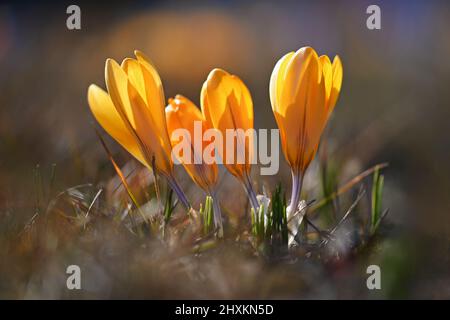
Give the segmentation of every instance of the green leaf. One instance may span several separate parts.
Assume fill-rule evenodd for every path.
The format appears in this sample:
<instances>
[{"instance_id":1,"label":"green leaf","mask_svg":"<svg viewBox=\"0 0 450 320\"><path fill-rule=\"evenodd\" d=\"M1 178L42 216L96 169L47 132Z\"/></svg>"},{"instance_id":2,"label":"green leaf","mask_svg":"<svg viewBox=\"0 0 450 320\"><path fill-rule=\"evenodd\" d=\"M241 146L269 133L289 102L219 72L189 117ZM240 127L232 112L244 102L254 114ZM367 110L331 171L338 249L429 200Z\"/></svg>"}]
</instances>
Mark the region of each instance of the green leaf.
<instances>
[{"instance_id":1,"label":"green leaf","mask_svg":"<svg viewBox=\"0 0 450 320\"><path fill-rule=\"evenodd\" d=\"M382 212L382 195L384 184L384 176L380 174L380 170L378 168L374 173L372 188L371 219L371 233L375 232L379 224L381 218Z\"/></svg>"}]
</instances>

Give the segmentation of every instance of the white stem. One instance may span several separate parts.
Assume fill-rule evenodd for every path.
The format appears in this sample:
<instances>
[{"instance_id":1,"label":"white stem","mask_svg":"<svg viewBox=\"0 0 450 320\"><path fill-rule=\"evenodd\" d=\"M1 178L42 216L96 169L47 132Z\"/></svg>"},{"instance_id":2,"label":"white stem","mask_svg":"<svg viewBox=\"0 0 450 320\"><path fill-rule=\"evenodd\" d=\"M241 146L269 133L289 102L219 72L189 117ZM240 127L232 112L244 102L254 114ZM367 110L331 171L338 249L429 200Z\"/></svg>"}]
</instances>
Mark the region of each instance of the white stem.
<instances>
[{"instance_id":1,"label":"white stem","mask_svg":"<svg viewBox=\"0 0 450 320\"><path fill-rule=\"evenodd\" d=\"M303 180L303 174L299 172L296 172L292 171L292 189L290 203L287 211L288 217L293 214L294 214L297 208L299 203Z\"/></svg>"}]
</instances>

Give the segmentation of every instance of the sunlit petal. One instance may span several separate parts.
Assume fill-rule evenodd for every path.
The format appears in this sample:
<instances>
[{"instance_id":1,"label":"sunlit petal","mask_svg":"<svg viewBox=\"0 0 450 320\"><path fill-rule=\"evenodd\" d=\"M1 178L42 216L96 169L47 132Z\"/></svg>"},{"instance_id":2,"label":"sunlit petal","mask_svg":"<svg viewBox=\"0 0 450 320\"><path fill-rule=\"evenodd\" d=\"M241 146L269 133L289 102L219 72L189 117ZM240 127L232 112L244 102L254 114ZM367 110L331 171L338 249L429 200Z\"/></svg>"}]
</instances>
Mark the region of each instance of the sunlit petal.
<instances>
[{"instance_id":1,"label":"sunlit petal","mask_svg":"<svg viewBox=\"0 0 450 320\"><path fill-rule=\"evenodd\" d=\"M339 57L340 56L336 56L333 61L332 67L333 79L332 90L331 90L329 106L329 113L331 113L336 103L341 89L343 76L343 68L342 63Z\"/></svg>"},{"instance_id":2,"label":"sunlit petal","mask_svg":"<svg viewBox=\"0 0 450 320\"><path fill-rule=\"evenodd\" d=\"M126 126L123 121L112 102L110 97L107 92L106 92L96 85L90 85L88 91L88 102L91 110L95 118L104 129L111 136L123 147L142 163L146 165L145 160L138 145L135 143L135 139Z\"/></svg>"},{"instance_id":3,"label":"sunlit petal","mask_svg":"<svg viewBox=\"0 0 450 320\"><path fill-rule=\"evenodd\" d=\"M275 66L270 79L270 90L269 90L272 107L274 112L278 112L279 113L284 114L284 110L280 110L280 105L279 103L284 82L286 72L286 68L290 60L295 53L296 52L290 52L284 56L279 60Z\"/></svg>"}]
</instances>

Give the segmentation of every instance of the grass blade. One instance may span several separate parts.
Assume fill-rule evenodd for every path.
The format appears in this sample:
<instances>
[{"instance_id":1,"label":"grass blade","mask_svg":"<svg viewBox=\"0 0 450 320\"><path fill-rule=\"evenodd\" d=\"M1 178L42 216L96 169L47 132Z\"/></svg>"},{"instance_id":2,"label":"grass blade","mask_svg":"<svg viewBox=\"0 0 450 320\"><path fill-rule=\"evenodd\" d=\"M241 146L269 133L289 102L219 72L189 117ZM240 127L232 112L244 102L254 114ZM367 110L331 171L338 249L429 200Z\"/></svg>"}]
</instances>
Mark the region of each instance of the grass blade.
<instances>
[{"instance_id":1,"label":"grass blade","mask_svg":"<svg viewBox=\"0 0 450 320\"><path fill-rule=\"evenodd\" d=\"M123 173L120 168L115 161L110 151L101 135L96 128L95 131L102 145L106 152L108 157L120 179L126 190L129 197L137 209L139 213L142 217L144 221L148 222L148 221L145 216L141 210L139 205L129 186L129 185Z\"/></svg>"}]
</instances>

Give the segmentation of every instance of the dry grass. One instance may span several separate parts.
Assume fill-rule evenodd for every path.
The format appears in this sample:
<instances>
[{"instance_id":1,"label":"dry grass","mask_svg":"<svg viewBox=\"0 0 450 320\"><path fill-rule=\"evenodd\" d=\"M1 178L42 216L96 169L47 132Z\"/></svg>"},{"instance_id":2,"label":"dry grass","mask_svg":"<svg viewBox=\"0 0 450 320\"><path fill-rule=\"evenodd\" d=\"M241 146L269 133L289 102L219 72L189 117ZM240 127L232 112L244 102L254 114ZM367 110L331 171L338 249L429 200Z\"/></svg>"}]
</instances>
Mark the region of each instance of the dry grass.
<instances>
[{"instance_id":1,"label":"dry grass","mask_svg":"<svg viewBox=\"0 0 450 320\"><path fill-rule=\"evenodd\" d=\"M369 168L329 194L323 194L323 200L311 201L294 245L288 248L286 241L275 241L284 226L278 224L262 241L253 233L248 206L242 209L243 213L225 215L224 238L219 239L204 226L206 205L201 212L194 209L187 213L167 191L167 187L158 179L159 189L155 184L154 176L140 167L131 168L131 163L120 169L102 139L103 145L118 175L107 182L96 186L89 184L76 186L57 193L53 188L54 170L49 179L44 179L39 166L35 171L35 214L27 221L18 222L13 212L3 215L2 251L7 253L0 266L2 277L2 297L7 298L280 298L345 297L340 291L351 290L351 295L356 294L353 282L337 284L343 279L335 279L345 265L345 274L353 273L352 280L365 284L365 261L376 251L379 242L371 230L371 198L363 197L366 192L364 181L387 165L383 164ZM82 292L67 291L65 268L72 263L82 268ZM282 201L284 194L279 190L271 205L274 209L277 201ZM327 210L334 210L334 220L324 219ZM335 204L338 200L343 209L338 211ZM368 290L362 290L365 296L369 296Z\"/></svg>"}]
</instances>

